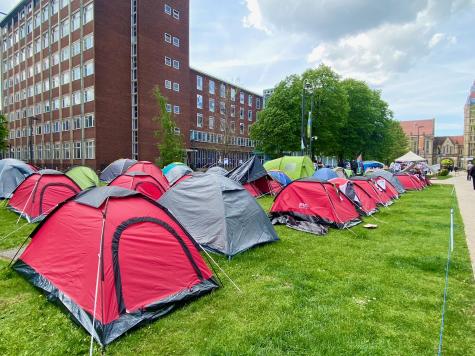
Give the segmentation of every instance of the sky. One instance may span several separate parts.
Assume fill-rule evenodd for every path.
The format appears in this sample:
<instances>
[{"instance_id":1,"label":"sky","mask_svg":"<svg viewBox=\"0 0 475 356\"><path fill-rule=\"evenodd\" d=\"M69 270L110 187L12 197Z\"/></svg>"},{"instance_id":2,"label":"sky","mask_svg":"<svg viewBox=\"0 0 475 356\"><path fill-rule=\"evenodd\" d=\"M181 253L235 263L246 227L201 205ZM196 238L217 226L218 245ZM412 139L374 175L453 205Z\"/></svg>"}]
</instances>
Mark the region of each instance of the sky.
<instances>
[{"instance_id":1,"label":"sky","mask_svg":"<svg viewBox=\"0 0 475 356\"><path fill-rule=\"evenodd\" d=\"M249 0L241 1L223 0L219 2L208 0L191 0L190 17L190 61L191 65L258 92L274 86L287 75L298 73L323 63L329 65L344 78L350 77L366 81L371 87L381 90L383 99L388 102L397 120L436 118L436 135L463 135L463 109L470 87L475 79L475 0L292 0Z\"/></svg>"},{"instance_id":2,"label":"sky","mask_svg":"<svg viewBox=\"0 0 475 356\"><path fill-rule=\"evenodd\" d=\"M383 99L387 101L397 120L436 118L436 135L463 135L463 109L470 87L475 79L475 0L224 0L190 0L190 65L194 67L259 93L264 89L273 87L288 75L298 73L323 63L330 66L344 78L350 77L366 81L371 87L381 90ZM0 0L0 11L7 12L16 5L17 0Z\"/></svg>"}]
</instances>

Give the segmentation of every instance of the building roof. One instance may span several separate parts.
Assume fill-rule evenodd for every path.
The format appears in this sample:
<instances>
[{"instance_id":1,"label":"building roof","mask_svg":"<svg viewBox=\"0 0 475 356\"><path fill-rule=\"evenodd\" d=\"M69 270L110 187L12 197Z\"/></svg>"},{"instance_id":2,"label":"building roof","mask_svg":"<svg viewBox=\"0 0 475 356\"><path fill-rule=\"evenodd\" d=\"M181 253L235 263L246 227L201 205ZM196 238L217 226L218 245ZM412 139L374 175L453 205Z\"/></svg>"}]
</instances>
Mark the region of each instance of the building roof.
<instances>
[{"instance_id":1,"label":"building roof","mask_svg":"<svg viewBox=\"0 0 475 356\"><path fill-rule=\"evenodd\" d=\"M262 94L257 94L259 93L250 90L238 85L222 79L214 75L208 73L202 70L190 66L190 70L202 75L213 79L217 81L221 82L239 89L246 92L254 95L258 97L262 98Z\"/></svg>"},{"instance_id":2,"label":"building roof","mask_svg":"<svg viewBox=\"0 0 475 356\"><path fill-rule=\"evenodd\" d=\"M433 146L435 147L440 146L448 139L450 139L453 144L456 145L463 145L464 141L464 136L436 136L438 137L434 137Z\"/></svg>"},{"instance_id":3,"label":"building roof","mask_svg":"<svg viewBox=\"0 0 475 356\"><path fill-rule=\"evenodd\" d=\"M433 146L434 147L440 146L444 143L447 138L447 136L436 136L438 137L434 137Z\"/></svg>"},{"instance_id":4,"label":"building roof","mask_svg":"<svg viewBox=\"0 0 475 356\"><path fill-rule=\"evenodd\" d=\"M449 136L449 137L452 141L455 144L459 145L463 145L464 143L464 136L462 135L458 136Z\"/></svg>"},{"instance_id":5,"label":"building roof","mask_svg":"<svg viewBox=\"0 0 475 356\"><path fill-rule=\"evenodd\" d=\"M425 135L430 136L434 136L435 119L424 119L422 120L418 120L400 121L400 124L404 132L407 136L415 136L419 134L421 136Z\"/></svg>"},{"instance_id":6,"label":"building roof","mask_svg":"<svg viewBox=\"0 0 475 356\"><path fill-rule=\"evenodd\" d=\"M4 27L8 22L12 20L12 18L16 16L30 0L21 0L23 1L19 1L17 5L0 21L0 27Z\"/></svg>"}]
</instances>

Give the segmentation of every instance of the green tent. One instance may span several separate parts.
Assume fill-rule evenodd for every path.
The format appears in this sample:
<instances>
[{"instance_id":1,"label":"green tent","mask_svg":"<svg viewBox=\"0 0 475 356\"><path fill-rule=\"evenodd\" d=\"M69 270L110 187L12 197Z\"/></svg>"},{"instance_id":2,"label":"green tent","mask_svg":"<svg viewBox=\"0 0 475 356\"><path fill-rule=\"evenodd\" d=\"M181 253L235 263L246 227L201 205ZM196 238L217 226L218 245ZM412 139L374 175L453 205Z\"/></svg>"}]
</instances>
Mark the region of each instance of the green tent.
<instances>
[{"instance_id":1,"label":"green tent","mask_svg":"<svg viewBox=\"0 0 475 356\"><path fill-rule=\"evenodd\" d=\"M267 171L272 170L278 170L282 171L289 176L292 180L299 179L299 178L312 176L315 171L314 167L312 162L308 156L283 156L283 157L269 161L264 164L264 167Z\"/></svg>"},{"instance_id":2,"label":"green tent","mask_svg":"<svg viewBox=\"0 0 475 356\"><path fill-rule=\"evenodd\" d=\"M100 185L98 176L91 168L84 166L76 166L67 171L66 175L74 181L82 190L86 189Z\"/></svg>"}]
</instances>

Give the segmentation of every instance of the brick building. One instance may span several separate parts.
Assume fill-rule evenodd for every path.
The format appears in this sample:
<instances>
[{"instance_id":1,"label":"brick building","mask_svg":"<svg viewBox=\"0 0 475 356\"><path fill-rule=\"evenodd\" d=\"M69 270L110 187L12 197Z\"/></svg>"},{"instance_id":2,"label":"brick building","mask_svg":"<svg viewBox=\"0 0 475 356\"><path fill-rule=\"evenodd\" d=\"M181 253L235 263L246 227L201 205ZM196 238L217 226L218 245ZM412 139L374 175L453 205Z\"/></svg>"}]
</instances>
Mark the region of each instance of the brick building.
<instances>
[{"instance_id":1,"label":"brick building","mask_svg":"<svg viewBox=\"0 0 475 356\"><path fill-rule=\"evenodd\" d=\"M400 121L400 124L404 132L409 139L409 144L410 150L427 160L429 164L434 164L433 159L433 148L435 128L435 119L428 119L426 120L422 120Z\"/></svg>"},{"instance_id":2,"label":"brick building","mask_svg":"<svg viewBox=\"0 0 475 356\"><path fill-rule=\"evenodd\" d=\"M157 114L157 106L153 97L153 90L157 85L168 100L167 110L172 112L187 146L192 163L205 163L202 152L222 150L220 146L226 146L225 153L231 157L249 155L253 145L248 141L248 120L244 125L244 131L229 136L229 144L212 142L197 131L219 134L219 128L197 127L197 101L196 71L189 68L189 0L162 1L156 0L23 0L0 22L2 110L9 122L9 156L29 161L38 166L64 168L81 164L100 169L117 158L126 157L153 161L158 155L154 133L157 128L152 118ZM252 99L253 105L244 105L244 110L251 108L253 121L262 100L259 96L214 78L217 89L221 84ZM204 83L208 83L211 77L202 73ZM216 97L217 108L222 101ZM208 112L202 115L209 120Z\"/></svg>"}]
</instances>

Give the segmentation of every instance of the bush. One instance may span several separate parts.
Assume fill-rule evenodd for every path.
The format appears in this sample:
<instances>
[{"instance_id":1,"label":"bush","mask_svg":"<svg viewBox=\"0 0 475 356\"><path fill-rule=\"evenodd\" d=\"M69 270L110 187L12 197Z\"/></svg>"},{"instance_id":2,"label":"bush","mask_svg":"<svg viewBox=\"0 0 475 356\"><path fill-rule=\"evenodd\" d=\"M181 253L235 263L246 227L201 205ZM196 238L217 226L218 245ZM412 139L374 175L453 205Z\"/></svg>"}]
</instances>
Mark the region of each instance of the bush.
<instances>
[{"instance_id":1,"label":"bush","mask_svg":"<svg viewBox=\"0 0 475 356\"><path fill-rule=\"evenodd\" d=\"M449 173L448 169L442 169L438 174L438 176L447 176Z\"/></svg>"}]
</instances>

